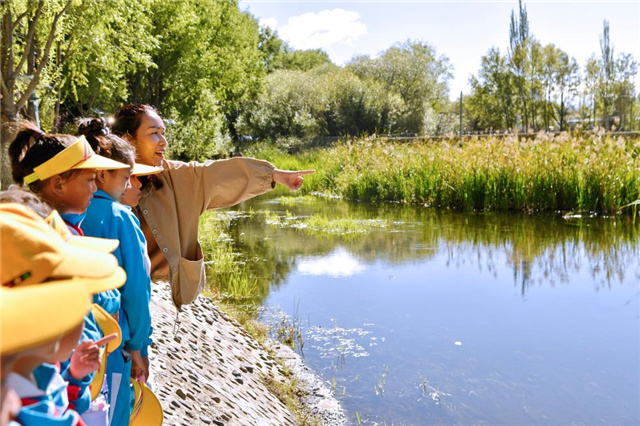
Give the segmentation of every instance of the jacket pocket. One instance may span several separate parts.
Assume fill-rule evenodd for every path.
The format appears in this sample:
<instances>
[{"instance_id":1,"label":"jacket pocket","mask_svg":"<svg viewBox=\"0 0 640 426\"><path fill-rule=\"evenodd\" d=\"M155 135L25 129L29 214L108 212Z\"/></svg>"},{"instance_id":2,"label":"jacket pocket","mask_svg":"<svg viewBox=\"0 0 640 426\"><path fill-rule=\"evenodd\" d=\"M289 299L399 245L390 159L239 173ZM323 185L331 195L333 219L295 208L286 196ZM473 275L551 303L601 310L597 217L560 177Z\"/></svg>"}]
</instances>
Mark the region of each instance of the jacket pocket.
<instances>
[{"instance_id":1,"label":"jacket pocket","mask_svg":"<svg viewBox=\"0 0 640 426\"><path fill-rule=\"evenodd\" d=\"M180 258L179 263L178 277L174 276L173 283L173 291L174 301L177 306L188 304L195 300L196 298L204 288L205 280L206 282L204 259L200 245L198 242L197 247L196 260L189 260L185 258ZM179 279L178 286L178 294L176 294L175 278Z\"/></svg>"}]
</instances>

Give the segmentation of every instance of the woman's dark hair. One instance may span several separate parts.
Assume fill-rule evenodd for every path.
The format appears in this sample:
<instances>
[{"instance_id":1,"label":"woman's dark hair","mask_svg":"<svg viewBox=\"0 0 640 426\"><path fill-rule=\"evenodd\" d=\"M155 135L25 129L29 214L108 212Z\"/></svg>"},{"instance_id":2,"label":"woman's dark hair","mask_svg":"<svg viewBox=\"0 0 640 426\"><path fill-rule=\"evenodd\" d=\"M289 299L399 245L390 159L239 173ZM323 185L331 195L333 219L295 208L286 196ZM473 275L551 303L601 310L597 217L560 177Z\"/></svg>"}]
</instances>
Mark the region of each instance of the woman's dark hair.
<instances>
[{"instance_id":1,"label":"woman's dark hair","mask_svg":"<svg viewBox=\"0 0 640 426\"><path fill-rule=\"evenodd\" d=\"M48 134L37 128L35 124L31 122L23 122L20 126L8 148L8 153L11 161L12 177L14 181L19 184L23 184L25 177L33 173L35 167L39 166L59 153L78 140L75 136L64 134ZM43 181L38 180L28 185L34 193L39 193L43 185ZM60 174L62 177L69 178L78 170L71 170Z\"/></svg>"},{"instance_id":2,"label":"woman's dark hair","mask_svg":"<svg viewBox=\"0 0 640 426\"><path fill-rule=\"evenodd\" d=\"M127 134L134 136L141 124L142 116L149 112L157 113L157 110L152 106L145 104L128 104L121 107L117 112L114 118L114 121L111 125L111 129L114 134L120 136Z\"/></svg>"},{"instance_id":3,"label":"woman's dark hair","mask_svg":"<svg viewBox=\"0 0 640 426\"><path fill-rule=\"evenodd\" d=\"M152 106L145 104L128 104L123 106L117 111L111 124L111 131L116 135L123 137L123 135L127 134L133 137L137 131L141 124L143 115L152 112L157 114L157 110ZM142 184L143 189L151 185L158 189L162 188L163 184L157 175L152 175L148 176L144 176L139 178Z\"/></svg>"},{"instance_id":4,"label":"woman's dark hair","mask_svg":"<svg viewBox=\"0 0 640 426\"><path fill-rule=\"evenodd\" d=\"M110 133L106 120L103 118L85 118L78 121L78 133L85 136L88 142L96 153L100 155L128 165L133 166L135 162L135 150L133 146L121 138L115 135Z\"/></svg>"}]
</instances>

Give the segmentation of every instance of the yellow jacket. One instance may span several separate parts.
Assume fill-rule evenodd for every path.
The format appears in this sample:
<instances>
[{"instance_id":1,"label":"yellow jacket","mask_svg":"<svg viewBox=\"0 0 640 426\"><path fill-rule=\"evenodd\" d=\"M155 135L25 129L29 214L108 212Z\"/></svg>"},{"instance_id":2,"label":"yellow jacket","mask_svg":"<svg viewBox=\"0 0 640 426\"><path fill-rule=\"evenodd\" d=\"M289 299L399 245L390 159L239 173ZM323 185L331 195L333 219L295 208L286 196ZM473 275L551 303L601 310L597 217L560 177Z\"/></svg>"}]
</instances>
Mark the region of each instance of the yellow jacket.
<instances>
[{"instance_id":1,"label":"yellow jacket","mask_svg":"<svg viewBox=\"0 0 640 426\"><path fill-rule=\"evenodd\" d=\"M179 310L182 305L191 303L203 289L206 281L203 254L198 238L199 216L207 210L228 207L269 191L273 188L273 174L274 166L268 162L251 158L238 157L225 160L212 160L202 163L195 162L163 161L164 170L158 176L163 185L158 190L152 186L146 189L135 211L140 220L142 229L148 242L148 250L151 261L151 276L155 278L170 278L173 302Z\"/></svg>"}]
</instances>

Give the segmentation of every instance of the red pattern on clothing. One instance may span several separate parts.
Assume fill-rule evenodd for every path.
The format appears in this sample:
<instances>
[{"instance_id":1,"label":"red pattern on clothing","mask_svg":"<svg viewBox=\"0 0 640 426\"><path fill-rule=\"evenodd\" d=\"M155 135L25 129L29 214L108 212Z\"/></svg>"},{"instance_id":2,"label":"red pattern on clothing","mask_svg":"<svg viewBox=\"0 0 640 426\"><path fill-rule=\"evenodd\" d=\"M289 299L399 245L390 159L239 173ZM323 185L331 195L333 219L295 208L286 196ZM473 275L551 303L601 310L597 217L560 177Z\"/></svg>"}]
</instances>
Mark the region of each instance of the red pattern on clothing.
<instances>
[{"instance_id":1,"label":"red pattern on clothing","mask_svg":"<svg viewBox=\"0 0 640 426\"><path fill-rule=\"evenodd\" d=\"M84 236L84 233L82 229L78 226L72 224L66 221L65 220L66 225L74 230L74 231L78 233L76 235Z\"/></svg>"}]
</instances>

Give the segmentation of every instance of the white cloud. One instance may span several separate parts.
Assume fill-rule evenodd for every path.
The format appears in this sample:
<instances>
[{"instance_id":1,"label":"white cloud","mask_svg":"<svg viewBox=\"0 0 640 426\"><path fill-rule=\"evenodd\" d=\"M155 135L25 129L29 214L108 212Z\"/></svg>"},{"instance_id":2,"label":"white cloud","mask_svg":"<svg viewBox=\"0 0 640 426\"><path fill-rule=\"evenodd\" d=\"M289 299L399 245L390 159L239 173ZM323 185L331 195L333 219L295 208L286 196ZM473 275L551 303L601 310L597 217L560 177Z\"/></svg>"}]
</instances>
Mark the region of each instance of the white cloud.
<instances>
[{"instance_id":1,"label":"white cloud","mask_svg":"<svg viewBox=\"0 0 640 426\"><path fill-rule=\"evenodd\" d=\"M299 261L297 268L298 272L305 275L316 275L314 276L327 275L333 277L348 277L356 274L361 273L365 270L365 266L361 263L343 248L339 248L327 256Z\"/></svg>"},{"instance_id":2,"label":"white cloud","mask_svg":"<svg viewBox=\"0 0 640 426\"><path fill-rule=\"evenodd\" d=\"M278 23L276 19L274 18L267 18L263 19L259 19L259 25L262 27L268 27L272 29L272 30L276 30L277 28Z\"/></svg>"},{"instance_id":3,"label":"white cloud","mask_svg":"<svg viewBox=\"0 0 640 426\"><path fill-rule=\"evenodd\" d=\"M358 13L338 8L331 10L326 10L316 13L306 13L289 18L287 23L278 30L279 36L296 49L309 49L324 48L336 44L341 44L349 46L359 37L367 33L367 28L361 21Z\"/></svg>"}]
</instances>

